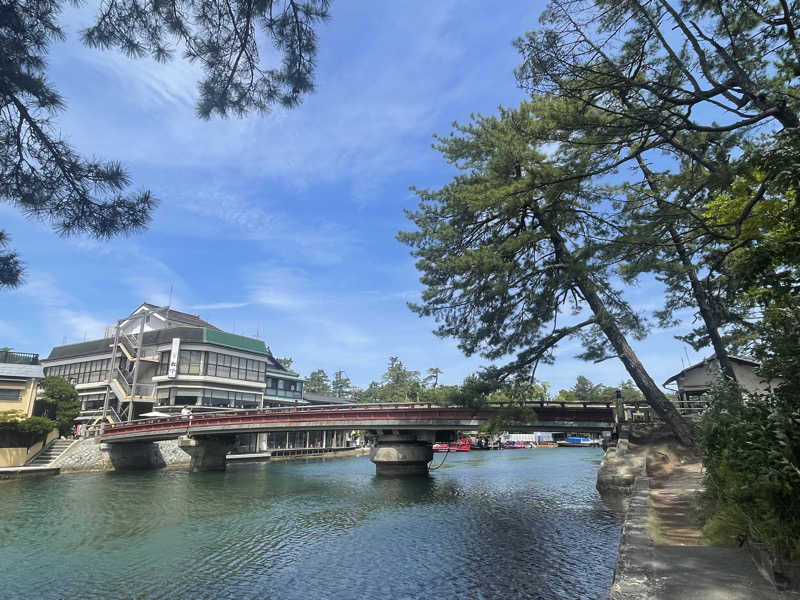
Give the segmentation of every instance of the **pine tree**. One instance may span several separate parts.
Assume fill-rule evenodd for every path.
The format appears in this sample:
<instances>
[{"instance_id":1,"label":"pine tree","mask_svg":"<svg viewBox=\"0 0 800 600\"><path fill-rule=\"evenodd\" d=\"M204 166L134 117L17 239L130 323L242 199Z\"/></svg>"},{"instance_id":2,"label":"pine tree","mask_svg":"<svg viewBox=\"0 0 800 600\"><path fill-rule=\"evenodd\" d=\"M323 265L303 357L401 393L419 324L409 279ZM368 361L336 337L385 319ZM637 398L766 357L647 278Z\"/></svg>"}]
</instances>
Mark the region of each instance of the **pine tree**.
<instances>
[{"instance_id":1,"label":"pine tree","mask_svg":"<svg viewBox=\"0 0 800 600\"><path fill-rule=\"evenodd\" d=\"M331 386L332 393L338 398L348 398L353 396L353 387L349 378L345 376L344 371L340 370L335 373Z\"/></svg>"},{"instance_id":2,"label":"pine tree","mask_svg":"<svg viewBox=\"0 0 800 600\"><path fill-rule=\"evenodd\" d=\"M580 337L586 349L581 357L596 360L618 357L654 409L669 424L683 443L694 445L693 433L652 379L628 343L626 336L644 337L646 326L611 283L613 272L603 258L603 246L614 227L595 209L605 198L603 190L568 175L596 160L592 154L575 157L575 164L563 161L563 155L551 158L541 150L539 131L546 127L532 102L514 111L502 110L499 117L475 117L470 125L456 125L457 134L438 138L438 150L462 172L440 190L416 190L421 199L418 211L408 214L418 230L399 233L399 239L413 247L424 288L421 304L409 305L421 316L432 316L441 323L436 334L458 338L460 348L468 355L479 353L492 360L516 354L516 359L502 367L501 376L528 372L538 361L552 361L555 347L565 338Z\"/></svg>"},{"instance_id":3,"label":"pine tree","mask_svg":"<svg viewBox=\"0 0 800 600\"><path fill-rule=\"evenodd\" d=\"M282 366L287 370L291 370L291 367L293 363L293 359L289 357L278 357L274 359Z\"/></svg>"},{"instance_id":4,"label":"pine tree","mask_svg":"<svg viewBox=\"0 0 800 600\"><path fill-rule=\"evenodd\" d=\"M157 202L149 191L130 191L130 178L118 162L87 159L79 155L60 135L54 117L65 108L63 100L46 78L46 55L51 43L66 38L59 21L63 0L24 0L0 3L0 198L21 210L27 216L49 223L59 235L86 234L102 239L142 230L148 225ZM169 60L177 50L203 67L205 77L201 83L198 114L203 118L267 111L272 105L295 106L313 87L316 47L314 25L327 17L328 0L281 0L226 2L219 0L177 0L143 3L138 0L105 0L101 4L96 23L84 31L83 39L90 46L119 49L132 57L149 55L160 61ZM23 268L14 251L0 254L0 288L20 285ZM280 68L269 68L262 63L259 41L268 40L282 58ZM0 250L4 249L8 238L0 231Z\"/></svg>"},{"instance_id":5,"label":"pine tree","mask_svg":"<svg viewBox=\"0 0 800 600\"><path fill-rule=\"evenodd\" d=\"M568 176L579 179L620 172L620 167L633 166L640 172L640 180L626 183L628 198L618 206L626 217L615 223L620 227L615 260L626 262L624 273L630 280L642 273L656 273L668 289L664 308L658 313L663 325L670 324L676 311L688 308L696 311L701 326L680 337L698 349L710 344L728 378L736 378L728 357L725 330L738 329L740 339L753 329L746 296L731 275L741 264L741 254L767 240L747 236L747 223L760 212L779 213L769 206L776 196L768 193L787 171L769 167L763 156L780 153L800 127L800 96L795 79L800 69L800 3L781 0L754 4L741 0L712 3L688 0L677 7L668 1L551 0L541 19L542 26L516 42L524 61L516 73L520 83L536 96L557 99L576 107L564 117L552 142L563 152L584 153L590 147L596 158ZM707 208L738 187L740 202L726 202L725 219L711 219ZM765 280L778 279L793 257L786 262L759 261L772 267ZM784 215L793 212L791 196L780 207ZM651 166L658 162L669 165L659 172ZM741 185L744 178L756 185Z\"/></svg>"},{"instance_id":6,"label":"pine tree","mask_svg":"<svg viewBox=\"0 0 800 600\"><path fill-rule=\"evenodd\" d=\"M431 389L436 389L438 382L439 375L441 375L443 371L440 369L435 367L427 369L427 374L424 380L426 384L430 385Z\"/></svg>"},{"instance_id":7,"label":"pine tree","mask_svg":"<svg viewBox=\"0 0 800 600\"><path fill-rule=\"evenodd\" d=\"M305 390L312 393L325 394L330 394L332 390L330 380L326 372L323 369L319 369L311 372L304 385Z\"/></svg>"}]
</instances>

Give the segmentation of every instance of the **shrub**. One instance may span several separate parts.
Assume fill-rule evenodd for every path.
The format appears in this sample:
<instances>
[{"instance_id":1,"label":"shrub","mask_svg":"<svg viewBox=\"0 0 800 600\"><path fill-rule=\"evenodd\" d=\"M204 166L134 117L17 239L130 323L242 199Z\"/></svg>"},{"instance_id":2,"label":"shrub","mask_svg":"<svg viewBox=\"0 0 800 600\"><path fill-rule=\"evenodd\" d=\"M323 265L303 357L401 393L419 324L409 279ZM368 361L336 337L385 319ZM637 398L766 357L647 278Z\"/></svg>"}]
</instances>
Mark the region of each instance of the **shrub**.
<instances>
[{"instance_id":1,"label":"shrub","mask_svg":"<svg viewBox=\"0 0 800 600\"><path fill-rule=\"evenodd\" d=\"M761 326L761 340L756 352L762 360L761 375L782 381L770 394L745 394L732 382L718 381L712 390L710 409L701 420L701 433L706 471L706 498L713 515L708 528L722 530L723 521L729 535L738 528L739 534L763 542L779 557L800 558L800 377L797 370L800 353L800 306L769 309Z\"/></svg>"},{"instance_id":2,"label":"shrub","mask_svg":"<svg viewBox=\"0 0 800 600\"><path fill-rule=\"evenodd\" d=\"M80 411L77 392L74 386L61 377L49 376L43 380L43 392L42 403L45 408L45 415L54 418L61 434L65 436L70 434L76 416Z\"/></svg>"},{"instance_id":3,"label":"shrub","mask_svg":"<svg viewBox=\"0 0 800 600\"><path fill-rule=\"evenodd\" d=\"M0 447L29 447L45 438L56 426L55 421L42 417L21 418L19 411L0 412Z\"/></svg>"}]
</instances>

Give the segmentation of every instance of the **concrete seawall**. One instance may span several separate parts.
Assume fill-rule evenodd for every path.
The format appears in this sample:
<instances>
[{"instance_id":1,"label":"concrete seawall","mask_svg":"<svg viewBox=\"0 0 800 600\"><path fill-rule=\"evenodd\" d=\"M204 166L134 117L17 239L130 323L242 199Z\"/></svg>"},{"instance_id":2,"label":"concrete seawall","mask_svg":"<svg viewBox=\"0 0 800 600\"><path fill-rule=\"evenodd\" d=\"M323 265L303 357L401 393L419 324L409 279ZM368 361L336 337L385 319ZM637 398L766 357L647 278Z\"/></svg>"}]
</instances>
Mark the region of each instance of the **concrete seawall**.
<instances>
[{"instance_id":1,"label":"concrete seawall","mask_svg":"<svg viewBox=\"0 0 800 600\"><path fill-rule=\"evenodd\" d=\"M633 485L626 512L614 574L614 579L609 598L614 600L650 599L653 588L653 545L648 532L648 522L650 481L648 477L638 477Z\"/></svg>"},{"instance_id":2,"label":"concrete seawall","mask_svg":"<svg viewBox=\"0 0 800 600\"><path fill-rule=\"evenodd\" d=\"M112 451L101 449L100 443L94 439L84 439L75 444L63 455L56 460L51 466L56 468L54 475L60 469L60 473L99 472L115 470L115 458ZM178 440L167 440L147 444L144 451L148 454L143 462L151 468L182 467L188 467L190 463L190 455L179 447ZM329 458L341 458L353 456L358 456L368 453L368 449L359 448L321 454L308 454L293 456L270 457L266 455L256 456L252 454L244 460L291 460ZM237 459L229 459L230 463ZM122 466L117 461L117 466Z\"/></svg>"}]
</instances>

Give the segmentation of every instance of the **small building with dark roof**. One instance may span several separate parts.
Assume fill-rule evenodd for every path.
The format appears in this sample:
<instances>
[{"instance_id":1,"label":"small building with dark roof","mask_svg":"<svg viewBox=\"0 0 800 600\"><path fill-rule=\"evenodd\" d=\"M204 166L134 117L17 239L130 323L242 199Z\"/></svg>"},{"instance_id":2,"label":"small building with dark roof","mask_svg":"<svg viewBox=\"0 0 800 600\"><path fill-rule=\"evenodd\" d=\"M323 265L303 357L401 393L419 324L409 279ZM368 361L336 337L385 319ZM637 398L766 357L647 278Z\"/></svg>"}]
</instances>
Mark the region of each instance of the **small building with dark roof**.
<instances>
[{"instance_id":1,"label":"small building with dark roof","mask_svg":"<svg viewBox=\"0 0 800 600\"><path fill-rule=\"evenodd\" d=\"M309 392L305 391L302 398L309 404L316 405L329 405L352 404L354 400L347 398L341 398L334 396Z\"/></svg>"},{"instance_id":2,"label":"small building with dark roof","mask_svg":"<svg viewBox=\"0 0 800 600\"><path fill-rule=\"evenodd\" d=\"M669 378L662 385L667 388L670 384L675 383L681 401L686 402L689 398L702 395L709 392L715 379L720 375L720 367L716 356L712 355L701 361L682 370ZM735 356L729 356L737 382L741 387L750 392L765 392L770 390L772 382L761 377L757 372L760 362L751 359Z\"/></svg>"},{"instance_id":3,"label":"small building with dark roof","mask_svg":"<svg viewBox=\"0 0 800 600\"><path fill-rule=\"evenodd\" d=\"M43 368L40 364L38 354L14 352L8 349L0 349L0 412L12 412L21 418L30 417L33 412L39 382L43 377Z\"/></svg>"}]
</instances>

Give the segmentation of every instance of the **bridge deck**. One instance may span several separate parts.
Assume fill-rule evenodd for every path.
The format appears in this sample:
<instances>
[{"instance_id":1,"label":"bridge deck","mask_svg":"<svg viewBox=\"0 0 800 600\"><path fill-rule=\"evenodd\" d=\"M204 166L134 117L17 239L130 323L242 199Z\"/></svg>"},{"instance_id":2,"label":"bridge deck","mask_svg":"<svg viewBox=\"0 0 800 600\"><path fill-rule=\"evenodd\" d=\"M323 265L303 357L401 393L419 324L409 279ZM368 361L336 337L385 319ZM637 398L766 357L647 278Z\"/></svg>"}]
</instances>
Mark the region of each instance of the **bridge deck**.
<instances>
[{"instance_id":1,"label":"bridge deck","mask_svg":"<svg viewBox=\"0 0 800 600\"><path fill-rule=\"evenodd\" d=\"M112 443L172 439L183 435L202 436L273 431L339 429L474 430L485 424L489 418L506 415L508 408L494 407L477 410L461 407L446 407L412 404L347 405L261 409L237 412L213 413L139 420L126 424L119 424L108 427L101 438L103 442ZM549 405L534 407L536 421L515 424L508 430L519 431L599 431L612 429L614 425L613 409L607 406L578 406Z\"/></svg>"}]
</instances>

